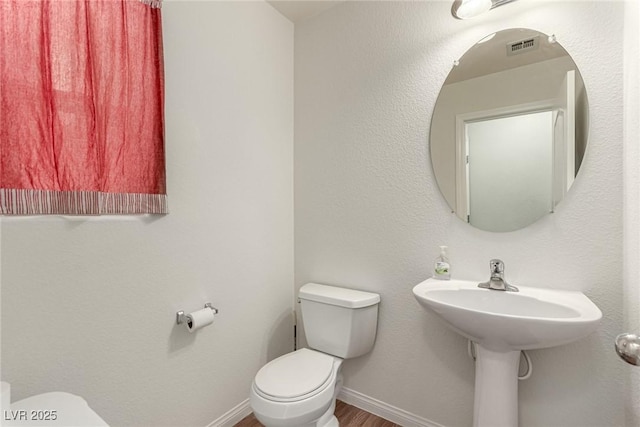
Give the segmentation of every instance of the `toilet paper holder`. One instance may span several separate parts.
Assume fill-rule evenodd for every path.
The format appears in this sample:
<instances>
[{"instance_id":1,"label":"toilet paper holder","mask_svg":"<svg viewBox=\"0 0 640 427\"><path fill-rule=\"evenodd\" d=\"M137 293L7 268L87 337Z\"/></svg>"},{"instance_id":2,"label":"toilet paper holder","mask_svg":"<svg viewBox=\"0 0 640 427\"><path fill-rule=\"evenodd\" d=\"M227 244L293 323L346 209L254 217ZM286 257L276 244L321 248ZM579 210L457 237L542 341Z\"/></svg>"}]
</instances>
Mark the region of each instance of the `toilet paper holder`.
<instances>
[{"instance_id":1,"label":"toilet paper holder","mask_svg":"<svg viewBox=\"0 0 640 427\"><path fill-rule=\"evenodd\" d=\"M184 311L181 310L176 313L176 323L179 325L185 323L187 320L187 316ZM207 302L209 303L205 303L204 308L208 308L212 310L214 314L218 314L219 312L220 311L216 308L214 306L213 308L212 303Z\"/></svg>"}]
</instances>

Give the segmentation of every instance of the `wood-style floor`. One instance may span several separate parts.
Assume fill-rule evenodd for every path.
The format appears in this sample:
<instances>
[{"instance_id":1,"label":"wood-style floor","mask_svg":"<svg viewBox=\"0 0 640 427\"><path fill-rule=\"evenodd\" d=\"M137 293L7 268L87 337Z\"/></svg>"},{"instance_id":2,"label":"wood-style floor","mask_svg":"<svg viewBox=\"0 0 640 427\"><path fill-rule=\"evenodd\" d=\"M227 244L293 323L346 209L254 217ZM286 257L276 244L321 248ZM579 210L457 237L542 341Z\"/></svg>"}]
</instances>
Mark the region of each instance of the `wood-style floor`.
<instances>
[{"instance_id":1,"label":"wood-style floor","mask_svg":"<svg viewBox=\"0 0 640 427\"><path fill-rule=\"evenodd\" d=\"M335 414L341 427L400 427L400 426L384 419L338 400L336 406ZM239 422L233 427L262 427L262 424L251 414Z\"/></svg>"}]
</instances>

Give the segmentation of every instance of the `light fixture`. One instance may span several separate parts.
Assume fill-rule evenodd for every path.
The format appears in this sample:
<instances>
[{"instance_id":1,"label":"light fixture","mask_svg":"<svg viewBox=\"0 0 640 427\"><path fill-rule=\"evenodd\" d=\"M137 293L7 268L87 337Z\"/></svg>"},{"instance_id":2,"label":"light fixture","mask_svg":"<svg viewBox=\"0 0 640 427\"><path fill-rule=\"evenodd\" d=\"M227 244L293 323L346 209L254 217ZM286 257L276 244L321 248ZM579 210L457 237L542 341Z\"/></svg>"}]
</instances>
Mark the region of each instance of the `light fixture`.
<instances>
[{"instance_id":1,"label":"light fixture","mask_svg":"<svg viewBox=\"0 0 640 427\"><path fill-rule=\"evenodd\" d=\"M451 10L454 17L458 19L469 19L475 17L492 9L516 0L455 0Z\"/></svg>"},{"instance_id":2,"label":"light fixture","mask_svg":"<svg viewBox=\"0 0 640 427\"><path fill-rule=\"evenodd\" d=\"M453 16L459 19L467 19L472 18L486 12L491 9L492 5L492 0L455 0L452 7L452 12Z\"/></svg>"}]
</instances>

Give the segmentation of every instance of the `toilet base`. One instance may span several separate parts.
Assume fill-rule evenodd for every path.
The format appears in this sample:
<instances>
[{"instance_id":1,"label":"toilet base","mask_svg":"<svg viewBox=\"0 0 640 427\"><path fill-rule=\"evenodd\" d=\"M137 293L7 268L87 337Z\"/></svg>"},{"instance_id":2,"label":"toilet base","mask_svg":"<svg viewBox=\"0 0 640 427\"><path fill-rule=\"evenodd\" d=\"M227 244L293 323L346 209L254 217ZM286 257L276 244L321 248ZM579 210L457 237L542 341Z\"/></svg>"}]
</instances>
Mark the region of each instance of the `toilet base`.
<instances>
[{"instance_id":1,"label":"toilet base","mask_svg":"<svg viewBox=\"0 0 640 427\"><path fill-rule=\"evenodd\" d=\"M313 424L313 427L339 427L338 420L334 414L336 406L336 402L335 397L331 405L327 411Z\"/></svg>"},{"instance_id":2,"label":"toilet base","mask_svg":"<svg viewBox=\"0 0 640 427\"><path fill-rule=\"evenodd\" d=\"M339 427L339 423L337 418L335 415L336 402L337 396L342 388L343 380L343 375L339 371L336 381L336 385L334 391L333 399L331 405L327 411L318 420L313 427Z\"/></svg>"},{"instance_id":3,"label":"toilet base","mask_svg":"<svg viewBox=\"0 0 640 427\"><path fill-rule=\"evenodd\" d=\"M328 423L322 426L323 427L339 427L339 423L337 419L334 414L334 416L332 416Z\"/></svg>"}]
</instances>

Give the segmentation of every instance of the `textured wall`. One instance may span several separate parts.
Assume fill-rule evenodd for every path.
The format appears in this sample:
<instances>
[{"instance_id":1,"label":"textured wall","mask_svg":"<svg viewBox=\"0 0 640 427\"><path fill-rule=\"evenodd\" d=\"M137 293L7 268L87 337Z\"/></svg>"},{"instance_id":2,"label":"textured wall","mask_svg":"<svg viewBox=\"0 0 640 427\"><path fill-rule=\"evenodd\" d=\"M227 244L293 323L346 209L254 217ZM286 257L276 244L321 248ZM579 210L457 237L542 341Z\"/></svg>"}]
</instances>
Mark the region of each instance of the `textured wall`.
<instances>
[{"instance_id":1,"label":"textured wall","mask_svg":"<svg viewBox=\"0 0 640 427\"><path fill-rule=\"evenodd\" d=\"M624 68L625 72L624 91L624 215L624 288L625 332L640 334L640 168L640 102L640 4L635 0L627 0L625 4L625 33ZM624 364L620 368L628 379L625 397L627 426L640 426L640 369Z\"/></svg>"},{"instance_id":2,"label":"textured wall","mask_svg":"<svg viewBox=\"0 0 640 427\"><path fill-rule=\"evenodd\" d=\"M166 134L168 187L170 214L165 217L84 220L55 218L2 219L2 379L11 382L14 400L45 391L62 390L81 395L111 426L204 426L247 398L253 375L267 360L292 349L291 318L293 274L293 25L265 2L165 2L163 9L166 83ZM196 310L209 300L222 311L214 324L193 335L174 324L177 309Z\"/></svg>"},{"instance_id":3,"label":"textured wall","mask_svg":"<svg viewBox=\"0 0 640 427\"><path fill-rule=\"evenodd\" d=\"M449 244L454 278L484 279L488 274L488 260L496 256L505 260L507 277L513 284L582 290L602 308L605 317L597 333L571 345L530 352L534 365L534 377L520 384L520 418L522 427L623 426L623 370L612 350L612 340L622 327L622 78L623 2L541 2L532 0L512 3L473 21L459 21L450 17L450 2L347 2L295 27L295 201L296 287L310 280L354 287L381 293L379 333L373 353L345 363L345 386L449 427L471 425L474 369L466 354L466 341L419 307L411 293L411 287L428 277L439 244ZM558 207L557 212L518 232L491 233L473 229L456 218L450 211L435 182L427 150L430 120L437 94L454 61L481 37L508 27L528 27L556 36L578 64L590 98L590 141L582 169L568 197Z\"/></svg>"}]
</instances>

